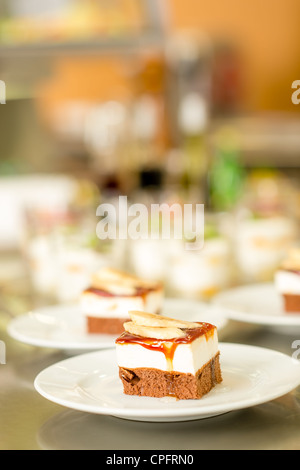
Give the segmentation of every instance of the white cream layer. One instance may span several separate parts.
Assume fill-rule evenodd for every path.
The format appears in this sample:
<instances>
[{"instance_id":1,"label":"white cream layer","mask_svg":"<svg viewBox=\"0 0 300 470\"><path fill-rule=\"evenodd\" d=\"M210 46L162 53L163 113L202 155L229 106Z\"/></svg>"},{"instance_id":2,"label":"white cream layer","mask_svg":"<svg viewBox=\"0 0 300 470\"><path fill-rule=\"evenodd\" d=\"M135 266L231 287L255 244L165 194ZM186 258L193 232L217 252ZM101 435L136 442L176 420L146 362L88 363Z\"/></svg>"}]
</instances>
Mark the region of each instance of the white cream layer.
<instances>
[{"instance_id":1,"label":"white cream layer","mask_svg":"<svg viewBox=\"0 0 300 470\"><path fill-rule=\"evenodd\" d=\"M284 270L280 270L276 272L275 277L275 285L278 292L282 294L289 294L300 295L300 274L295 273Z\"/></svg>"},{"instance_id":2,"label":"white cream layer","mask_svg":"<svg viewBox=\"0 0 300 470\"><path fill-rule=\"evenodd\" d=\"M149 293L143 296L119 297L107 297L87 292L83 293L81 297L81 309L84 315L87 316L101 318L128 318L128 312L131 310L146 311L150 313L159 313L162 307L163 295L163 291L159 289L159 290L149 292Z\"/></svg>"},{"instance_id":3,"label":"white cream layer","mask_svg":"<svg viewBox=\"0 0 300 470\"><path fill-rule=\"evenodd\" d=\"M162 351L156 351L148 349L136 343L117 343L116 347L117 363L119 367L131 369L140 368L153 368L165 371L172 371L184 373L190 373L194 375L200 369L216 355L218 351L218 340L216 328L213 335L209 335L208 339L203 335L190 343L178 343L172 362L170 363Z\"/></svg>"}]
</instances>

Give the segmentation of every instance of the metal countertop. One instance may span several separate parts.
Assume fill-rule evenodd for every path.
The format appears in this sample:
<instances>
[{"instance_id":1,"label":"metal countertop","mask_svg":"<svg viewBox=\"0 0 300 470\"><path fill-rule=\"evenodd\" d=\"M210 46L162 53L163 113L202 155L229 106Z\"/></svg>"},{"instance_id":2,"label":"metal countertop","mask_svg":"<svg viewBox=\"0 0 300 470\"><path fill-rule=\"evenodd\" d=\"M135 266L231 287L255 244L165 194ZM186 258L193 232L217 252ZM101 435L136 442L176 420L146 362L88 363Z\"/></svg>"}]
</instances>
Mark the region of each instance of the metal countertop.
<instances>
[{"instance_id":1,"label":"metal countertop","mask_svg":"<svg viewBox=\"0 0 300 470\"><path fill-rule=\"evenodd\" d=\"M0 312L0 340L4 342L6 347L6 364L0 364L0 449L5 450L120 450L168 450L227 449L300 450L300 387L285 396L264 404L202 420L173 423L155 423L131 421L108 416L95 415L76 411L62 407L46 400L35 391L33 384L36 375L46 367L68 357L63 351L39 348L23 344L9 337L7 333L7 326L11 318L8 312ZM232 342L266 347L292 355L292 342L300 338L300 330L282 334L273 329L230 321L219 336L220 341ZM15 282L8 299L12 302L10 308L20 314L36 305L35 298L22 283Z\"/></svg>"}]
</instances>

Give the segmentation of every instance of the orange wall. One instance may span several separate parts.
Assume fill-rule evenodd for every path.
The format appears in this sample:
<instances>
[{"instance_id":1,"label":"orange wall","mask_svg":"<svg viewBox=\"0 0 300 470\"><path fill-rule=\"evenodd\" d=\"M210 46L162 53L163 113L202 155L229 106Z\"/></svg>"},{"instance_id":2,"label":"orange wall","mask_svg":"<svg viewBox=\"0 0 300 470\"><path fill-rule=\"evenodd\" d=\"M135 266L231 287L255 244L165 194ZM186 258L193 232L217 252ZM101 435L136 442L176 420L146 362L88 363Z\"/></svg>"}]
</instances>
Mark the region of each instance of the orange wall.
<instances>
[{"instance_id":1,"label":"orange wall","mask_svg":"<svg viewBox=\"0 0 300 470\"><path fill-rule=\"evenodd\" d=\"M291 85L293 81L300 78L300 0L164 0L169 10L170 32L192 28L206 33L214 39L224 38L234 44L240 54L242 62L243 92L243 107L246 111L281 110L299 112L299 108L291 103ZM53 76L47 83L43 83L40 90L44 109L55 102L68 99L90 99L100 100L109 96L126 97L129 85L127 73L131 66L126 61L114 58L71 58L58 60Z\"/></svg>"},{"instance_id":2,"label":"orange wall","mask_svg":"<svg viewBox=\"0 0 300 470\"><path fill-rule=\"evenodd\" d=\"M216 38L222 37L233 42L242 56L243 74L245 85L244 103L246 108L250 110L282 110L299 111L291 102L291 83L296 79L300 79L300 0L168 0L171 13L172 29L177 29L193 28L201 30Z\"/></svg>"}]
</instances>

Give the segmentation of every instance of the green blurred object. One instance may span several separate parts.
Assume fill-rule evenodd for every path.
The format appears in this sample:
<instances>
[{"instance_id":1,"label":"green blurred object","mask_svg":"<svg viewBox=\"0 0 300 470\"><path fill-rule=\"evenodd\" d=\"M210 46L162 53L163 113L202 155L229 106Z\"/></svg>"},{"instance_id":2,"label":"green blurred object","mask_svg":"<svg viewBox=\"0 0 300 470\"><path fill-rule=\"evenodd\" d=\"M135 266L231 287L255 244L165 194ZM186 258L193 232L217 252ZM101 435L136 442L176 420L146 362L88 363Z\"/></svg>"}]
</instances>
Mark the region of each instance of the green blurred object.
<instances>
[{"instance_id":1,"label":"green blurred object","mask_svg":"<svg viewBox=\"0 0 300 470\"><path fill-rule=\"evenodd\" d=\"M15 163L8 160L3 160L5 161L0 162L0 175L6 176L9 175L9 176L14 175L17 173L18 173L19 168L18 167Z\"/></svg>"},{"instance_id":2,"label":"green blurred object","mask_svg":"<svg viewBox=\"0 0 300 470\"><path fill-rule=\"evenodd\" d=\"M185 160L185 170L182 179L182 187L188 188L191 186L196 185L198 186L201 182L202 177L205 172L207 159L207 154L205 144L205 139L203 135L199 133L195 135L186 136L184 141L183 148Z\"/></svg>"},{"instance_id":3,"label":"green blurred object","mask_svg":"<svg viewBox=\"0 0 300 470\"><path fill-rule=\"evenodd\" d=\"M217 228L217 227L212 224L206 222L204 232L204 236L205 240L209 240L214 239L220 237L220 234Z\"/></svg>"},{"instance_id":4,"label":"green blurred object","mask_svg":"<svg viewBox=\"0 0 300 470\"><path fill-rule=\"evenodd\" d=\"M210 204L212 209L218 211L229 210L235 207L243 193L245 178L245 170L240 160L239 148L237 135L234 129L230 128L224 128L218 133L214 158L209 173L209 182Z\"/></svg>"}]
</instances>

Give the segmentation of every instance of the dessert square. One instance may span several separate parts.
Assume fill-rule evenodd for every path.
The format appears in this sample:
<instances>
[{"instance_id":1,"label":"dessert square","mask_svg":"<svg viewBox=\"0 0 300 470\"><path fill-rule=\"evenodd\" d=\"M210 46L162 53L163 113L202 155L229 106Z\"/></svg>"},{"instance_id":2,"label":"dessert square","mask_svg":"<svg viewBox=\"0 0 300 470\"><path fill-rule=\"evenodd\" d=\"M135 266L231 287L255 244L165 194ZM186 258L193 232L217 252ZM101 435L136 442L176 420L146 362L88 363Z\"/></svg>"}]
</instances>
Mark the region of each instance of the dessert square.
<instances>
[{"instance_id":1,"label":"dessert square","mask_svg":"<svg viewBox=\"0 0 300 470\"><path fill-rule=\"evenodd\" d=\"M280 294L282 298L283 302L284 310L287 313L300 313L300 248L294 248L290 250L286 258L280 267L275 274L275 285L277 290Z\"/></svg>"},{"instance_id":2,"label":"dessert square","mask_svg":"<svg viewBox=\"0 0 300 470\"><path fill-rule=\"evenodd\" d=\"M220 364L220 354L218 344L217 327L208 323L195 323L178 320L145 312L130 311L129 315L132 320L123 324L125 331L116 339L116 354L120 380L122 381L124 394L153 397L174 397L179 400L186 399L199 399L209 392L214 386L222 382L222 376Z\"/></svg>"},{"instance_id":3,"label":"dessert square","mask_svg":"<svg viewBox=\"0 0 300 470\"><path fill-rule=\"evenodd\" d=\"M164 296L164 292L163 285L159 282L149 281L112 268L105 268L95 274L92 279L92 283L90 287L84 290L81 296L81 306L83 314L86 318L87 332L93 334L119 334L124 330L123 323L129 319L128 311L134 309L146 309L150 312L158 314L161 309Z\"/></svg>"}]
</instances>

